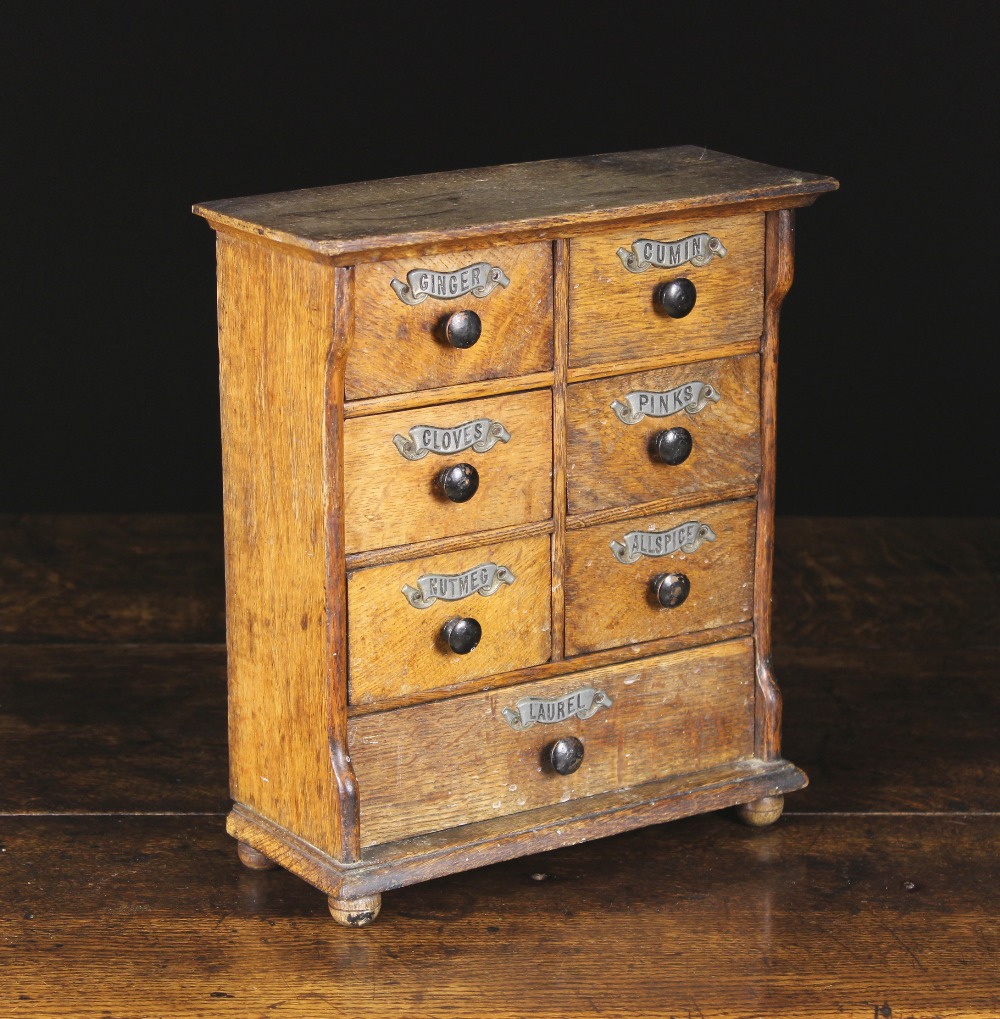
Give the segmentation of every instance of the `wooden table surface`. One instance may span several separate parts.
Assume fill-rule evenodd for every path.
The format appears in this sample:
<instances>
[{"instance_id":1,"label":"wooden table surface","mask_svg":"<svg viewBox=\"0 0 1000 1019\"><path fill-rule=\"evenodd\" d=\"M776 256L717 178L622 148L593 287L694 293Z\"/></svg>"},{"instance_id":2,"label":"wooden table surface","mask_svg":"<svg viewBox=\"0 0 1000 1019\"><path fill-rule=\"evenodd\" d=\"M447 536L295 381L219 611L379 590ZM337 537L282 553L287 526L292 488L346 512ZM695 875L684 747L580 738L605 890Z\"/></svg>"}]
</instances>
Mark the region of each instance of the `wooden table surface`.
<instances>
[{"instance_id":1,"label":"wooden table surface","mask_svg":"<svg viewBox=\"0 0 1000 1019\"><path fill-rule=\"evenodd\" d=\"M358 932L333 924L322 895L284 871L252 873L241 866L223 824L227 806L221 523L213 517L0 517L0 1017L457 1017L852 1017L881 1019L1000 1018L1000 584L1000 521L780 519L777 532L775 658L785 695L785 752L811 775L810 788L789 798L784 818L770 830L750 831L726 813L697 817L387 893L378 923Z\"/></svg>"}]
</instances>

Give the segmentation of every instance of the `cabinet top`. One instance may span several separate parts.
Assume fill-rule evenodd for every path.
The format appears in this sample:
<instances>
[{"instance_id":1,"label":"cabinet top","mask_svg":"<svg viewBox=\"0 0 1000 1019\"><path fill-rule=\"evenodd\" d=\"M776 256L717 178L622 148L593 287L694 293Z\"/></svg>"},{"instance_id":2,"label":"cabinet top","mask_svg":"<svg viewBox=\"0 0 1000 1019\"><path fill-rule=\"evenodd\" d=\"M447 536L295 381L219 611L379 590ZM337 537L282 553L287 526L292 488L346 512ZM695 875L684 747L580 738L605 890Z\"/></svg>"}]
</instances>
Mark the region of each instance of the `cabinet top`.
<instances>
[{"instance_id":1,"label":"cabinet top","mask_svg":"<svg viewBox=\"0 0 1000 1019\"><path fill-rule=\"evenodd\" d=\"M676 147L477 168L221 200L195 205L193 211L221 229L237 230L310 251L343 264L401 254L450 240L496 242L577 234L611 220L665 216L699 208L752 203L772 207L809 205L819 194L839 187L832 177L787 170L693 146Z\"/></svg>"}]
</instances>

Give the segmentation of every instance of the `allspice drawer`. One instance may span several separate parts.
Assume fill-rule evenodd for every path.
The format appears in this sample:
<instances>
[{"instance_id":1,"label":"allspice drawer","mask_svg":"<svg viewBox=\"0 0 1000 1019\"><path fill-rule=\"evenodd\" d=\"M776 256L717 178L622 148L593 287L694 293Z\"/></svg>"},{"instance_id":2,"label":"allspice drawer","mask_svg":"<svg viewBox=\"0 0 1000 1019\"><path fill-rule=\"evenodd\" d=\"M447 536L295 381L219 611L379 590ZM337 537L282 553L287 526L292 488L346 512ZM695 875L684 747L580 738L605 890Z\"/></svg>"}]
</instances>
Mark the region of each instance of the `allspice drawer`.
<instances>
[{"instance_id":1,"label":"allspice drawer","mask_svg":"<svg viewBox=\"0 0 1000 1019\"><path fill-rule=\"evenodd\" d=\"M540 664L551 656L551 539L547 534L532 538L483 545L455 552L357 570L348 575L348 637L350 701L355 704L370 703Z\"/></svg>"},{"instance_id":2,"label":"allspice drawer","mask_svg":"<svg viewBox=\"0 0 1000 1019\"><path fill-rule=\"evenodd\" d=\"M756 483L760 469L759 405L759 358L755 354L569 385L567 401L567 465L569 514L581 514L615 506L626 506L666 498L704 494L705 498Z\"/></svg>"},{"instance_id":3,"label":"allspice drawer","mask_svg":"<svg viewBox=\"0 0 1000 1019\"><path fill-rule=\"evenodd\" d=\"M632 786L660 778L689 773L752 757L754 741L752 640L743 639L527 684L386 712L353 717L349 722L348 742L360 792L362 845L373 845ZM549 749L559 740L577 739L584 753L576 770L563 776L549 764Z\"/></svg>"},{"instance_id":4,"label":"allspice drawer","mask_svg":"<svg viewBox=\"0 0 1000 1019\"><path fill-rule=\"evenodd\" d=\"M353 342L346 358L345 399L352 400L549 371L553 363L552 274L551 243L541 242L359 264L355 269Z\"/></svg>"},{"instance_id":5,"label":"allspice drawer","mask_svg":"<svg viewBox=\"0 0 1000 1019\"><path fill-rule=\"evenodd\" d=\"M344 426L345 545L348 553L394 546L548 519L552 510L552 406L550 389L349 419Z\"/></svg>"},{"instance_id":6,"label":"allspice drawer","mask_svg":"<svg viewBox=\"0 0 1000 1019\"><path fill-rule=\"evenodd\" d=\"M756 500L740 500L583 528L566 534L566 654L577 654L712 628L751 619L753 604L753 576Z\"/></svg>"},{"instance_id":7,"label":"allspice drawer","mask_svg":"<svg viewBox=\"0 0 1000 1019\"><path fill-rule=\"evenodd\" d=\"M764 216L758 213L735 216L674 220L648 226L621 228L573 239L570 243L570 289L569 368L677 355L741 341L758 341L762 330L764 283Z\"/></svg>"}]
</instances>

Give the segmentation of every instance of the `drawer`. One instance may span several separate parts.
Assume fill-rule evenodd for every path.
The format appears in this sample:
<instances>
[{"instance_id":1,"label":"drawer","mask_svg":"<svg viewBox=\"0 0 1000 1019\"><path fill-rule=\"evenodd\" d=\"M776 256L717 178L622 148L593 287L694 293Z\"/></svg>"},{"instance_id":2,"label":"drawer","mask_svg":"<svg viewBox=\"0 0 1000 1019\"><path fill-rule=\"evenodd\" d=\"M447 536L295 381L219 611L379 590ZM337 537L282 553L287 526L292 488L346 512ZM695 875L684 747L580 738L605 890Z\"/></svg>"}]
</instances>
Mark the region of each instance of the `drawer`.
<instances>
[{"instance_id":1,"label":"drawer","mask_svg":"<svg viewBox=\"0 0 1000 1019\"><path fill-rule=\"evenodd\" d=\"M760 466L759 413L759 358L755 354L569 385L567 403L568 452L567 457L568 508L571 515L668 498L704 493L706 500L735 486L757 482Z\"/></svg>"},{"instance_id":2,"label":"drawer","mask_svg":"<svg viewBox=\"0 0 1000 1019\"><path fill-rule=\"evenodd\" d=\"M695 772L753 756L753 661L751 640L744 639L523 685L351 719L347 740L359 787L362 842L367 846L639 785L648 781ZM578 770L568 776L555 773L542 756L553 741L572 736L583 742L584 754ZM554 716L559 720L519 726L537 715ZM558 717L577 709L591 717Z\"/></svg>"},{"instance_id":3,"label":"drawer","mask_svg":"<svg viewBox=\"0 0 1000 1019\"><path fill-rule=\"evenodd\" d=\"M348 640L351 703L370 703L540 664L548 660L551 653L550 537L545 535L534 538L483 545L456 552L359 570L348 575ZM445 640L444 626L455 619L473 619L481 626L481 640L474 650L456 654Z\"/></svg>"},{"instance_id":4,"label":"drawer","mask_svg":"<svg viewBox=\"0 0 1000 1019\"><path fill-rule=\"evenodd\" d=\"M525 375L552 369L552 263L550 243L541 243L473 250L399 260L361 264L355 267L354 339L346 363L345 394L347 400L451 386L475 381ZM474 312L481 324L481 334L472 346L459 349L444 337L450 316L460 312ZM498 270L502 281L496 284L489 278L492 270ZM458 320L451 319L456 334Z\"/></svg>"},{"instance_id":5,"label":"drawer","mask_svg":"<svg viewBox=\"0 0 1000 1019\"><path fill-rule=\"evenodd\" d=\"M622 228L571 240L569 368L680 354L732 342L758 340L762 330L764 256L764 214L665 222L654 226ZM694 307L682 318L671 317L655 300L660 286L680 278L690 281L696 290ZM687 258L701 259L713 238L727 250L724 258L714 254L704 265L695 265ZM622 258L638 270L630 272Z\"/></svg>"},{"instance_id":6,"label":"drawer","mask_svg":"<svg viewBox=\"0 0 1000 1019\"><path fill-rule=\"evenodd\" d=\"M547 519L552 513L552 456L551 391L545 390L350 419L344 425L345 542L347 553L387 547ZM478 488L466 502L452 501L445 492L461 499L470 489L442 485L442 474L462 463L473 468L464 477L478 479Z\"/></svg>"},{"instance_id":7,"label":"drawer","mask_svg":"<svg viewBox=\"0 0 1000 1019\"><path fill-rule=\"evenodd\" d=\"M566 540L566 654L571 655L713 628L750 619L752 614L755 504L754 499L693 508L669 514L643 517L568 532ZM651 587L655 577L679 574L688 579L689 590L684 600L670 608L660 604ZM675 599L681 592L682 582L674 587Z\"/></svg>"}]
</instances>

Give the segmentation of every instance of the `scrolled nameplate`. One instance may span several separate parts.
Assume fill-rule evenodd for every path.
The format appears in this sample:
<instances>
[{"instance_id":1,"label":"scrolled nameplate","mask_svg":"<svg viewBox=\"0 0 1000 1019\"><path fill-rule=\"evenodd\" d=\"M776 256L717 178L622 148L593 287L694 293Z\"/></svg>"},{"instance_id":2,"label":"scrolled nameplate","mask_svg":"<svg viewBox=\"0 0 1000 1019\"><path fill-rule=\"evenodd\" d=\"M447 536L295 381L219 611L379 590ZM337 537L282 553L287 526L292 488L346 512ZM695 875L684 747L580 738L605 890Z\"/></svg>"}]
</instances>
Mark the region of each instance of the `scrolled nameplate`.
<instances>
[{"instance_id":1,"label":"scrolled nameplate","mask_svg":"<svg viewBox=\"0 0 1000 1019\"><path fill-rule=\"evenodd\" d=\"M412 607L425 610L439 598L448 601L455 601L476 593L485 597L494 594L503 584L512 585L517 578L508 567L491 563L484 563L458 574L430 574L419 577L416 582L417 588L405 584L401 590Z\"/></svg>"},{"instance_id":2,"label":"scrolled nameplate","mask_svg":"<svg viewBox=\"0 0 1000 1019\"><path fill-rule=\"evenodd\" d=\"M470 295L482 299L490 294L496 286L507 287L511 281L501 268L486 262L479 262L457 270L444 272L419 268L413 269L406 274L406 283L394 278L390 281L390 285L401 301L410 306L419 304L429 297L441 300L448 300Z\"/></svg>"},{"instance_id":3,"label":"scrolled nameplate","mask_svg":"<svg viewBox=\"0 0 1000 1019\"><path fill-rule=\"evenodd\" d=\"M711 384L694 381L664 392L654 391L635 391L627 394L624 401L614 400L611 405L617 416L625 425L634 425L647 416L656 417L666 417L684 410L691 415L698 413L710 402L717 403L721 398L721 393Z\"/></svg>"},{"instance_id":4,"label":"scrolled nameplate","mask_svg":"<svg viewBox=\"0 0 1000 1019\"><path fill-rule=\"evenodd\" d=\"M589 687L584 687L561 696L549 698L537 697L528 697L520 699L514 708L504 708L501 715L514 731L522 731L537 723L547 724L561 722L573 717L583 720L590 718L602 708L611 708L613 702L609 696L602 691Z\"/></svg>"},{"instance_id":5,"label":"scrolled nameplate","mask_svg":"<svg viewBox=\"0 0 1000 1019\"><path fill-rule=\"evenodd\" d=\"M625 268L632 273L641 273L653 266L660 268L675 268L689 262L696 267L706 266L714 257L724 258L729 252L719 238L704 232L673 241L662 241L647 239L636 239L629 248L621 247L617 249L617 254Z\"/></svg>"},{"instance_id":6,"label":"scrolled nameplate","mask_svg":"<svg viewBox=\"0 0 1000 1019\"><path fill-rule=\"evenodd\" d=\"M398 433L391 439L401 455L411 461L421 460L430 452L442 455L451 455L471 449L479 453L487 453L498 441L508 443L512 437L501 422L482 417L450 428L414 424L409 430L409 438Z\"/></svg>"},{"instance_id":7,"label":"scrolled nameplate","mask_svg":"<svg viewBox=\"0 0 1000 1019\"><path fill-rule=\"evenodd\" d=\"M716 540L716 535L709 525L693 521L688 521L667 531L633 531L625 534L622 541L611 541L610 546L615 558L622 564L629 565L638 561L642 556L653 557L661 557L681 551L691 553L697 550L703 542Z\"/></svg>"}]
</instances>

